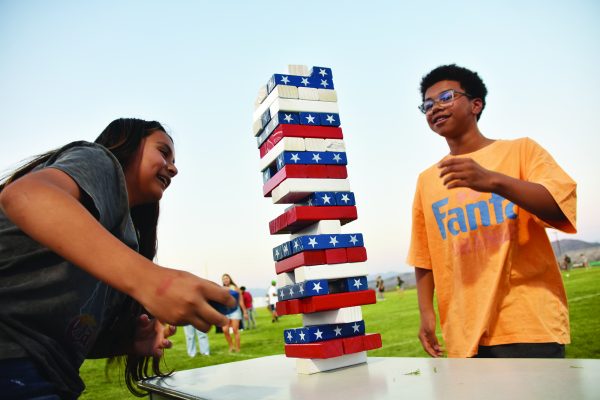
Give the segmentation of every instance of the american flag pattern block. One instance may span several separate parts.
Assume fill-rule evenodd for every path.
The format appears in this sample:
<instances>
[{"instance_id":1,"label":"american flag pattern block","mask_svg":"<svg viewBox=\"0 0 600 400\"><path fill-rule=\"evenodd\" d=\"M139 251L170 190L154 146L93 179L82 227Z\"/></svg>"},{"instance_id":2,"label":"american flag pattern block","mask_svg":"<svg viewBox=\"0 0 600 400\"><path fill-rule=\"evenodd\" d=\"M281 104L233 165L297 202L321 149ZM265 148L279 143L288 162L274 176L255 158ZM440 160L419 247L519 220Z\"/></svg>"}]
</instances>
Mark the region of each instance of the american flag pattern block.
<instances>
[{"instance_id":1,"label":"american flag pattern block","mask_svg":"<svg viewBox=\"0 0 600 400\"><path fill-rule=\"evenodd\" d=\"M361 313L348 313L348 320L339 321L334 311L375 303L375 292L367 288L367 276L356 276L356 266L367 259L362 233L339 233L340 226L357 219L355 194L348 188L346 166L348 162L342 131L332 70L326 67L312 67L290 65L288 74L274 73L260 89L255 104L252 129L260 151L263 194L277 204L293 204L269 224L271 234L290 234L289 239L272 249L276 274L288 274L278 282L288 282L278 287L277 311L280 315L301 313L314 316L323 323L284 330L283 335L286 356L298 358L297 369L298 373L313 373L337 368L366 360L365 351L381 347L381 335L368 333ZM335 267L334 278L306 279L305 266L323 269L325 276L331 274L324 269ZM314 363L305 363L305 359L313 359ZM329 362L317 362L326 358Z\"/></svg>"}]
</instances>

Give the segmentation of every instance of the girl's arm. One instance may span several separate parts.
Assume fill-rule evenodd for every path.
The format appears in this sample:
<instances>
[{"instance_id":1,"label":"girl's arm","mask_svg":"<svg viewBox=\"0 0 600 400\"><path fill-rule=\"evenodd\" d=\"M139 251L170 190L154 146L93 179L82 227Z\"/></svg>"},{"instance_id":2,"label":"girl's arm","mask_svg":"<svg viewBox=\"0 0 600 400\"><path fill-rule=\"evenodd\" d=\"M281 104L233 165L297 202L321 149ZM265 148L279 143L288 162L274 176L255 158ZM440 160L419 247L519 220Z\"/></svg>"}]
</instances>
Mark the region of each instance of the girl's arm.
<instances>
[{"instance_id":1,"label":"girl's arm","mask_svg":"<svg viewBox=\"0 0 600 400\"><path fill-rule=\"evenodd\" d=\"M79 201L81 197L80 188L70 176L58 169L46 168L26 175L5 187L0 194L0 207L7 217L24 232L32 238L98 279L136 299L156 318L173 325L191 324L201 330L208 330L211 324L224 325L228 320L206 303L209 299L232 306L235 300L224 290L217 285L186 272L158 266L125 245L104 228Z\"/></svg>"}]
</instances>

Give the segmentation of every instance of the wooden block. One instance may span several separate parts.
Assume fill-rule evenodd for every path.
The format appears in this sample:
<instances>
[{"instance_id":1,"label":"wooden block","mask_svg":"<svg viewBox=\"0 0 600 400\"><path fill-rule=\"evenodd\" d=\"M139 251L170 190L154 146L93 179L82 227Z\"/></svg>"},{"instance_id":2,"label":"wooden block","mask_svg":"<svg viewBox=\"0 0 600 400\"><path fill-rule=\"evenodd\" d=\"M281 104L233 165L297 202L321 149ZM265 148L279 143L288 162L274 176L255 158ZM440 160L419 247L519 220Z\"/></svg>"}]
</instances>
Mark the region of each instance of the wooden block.
<instances>
[{"instance_id":1,"label":"wooden block","mask_svg":"<svg viewBox=\"0 0 600 400\"><path fill-rule=\"evenodd\" d=\"M349 366L367 362L367 358L366 351L347 355L345 355L338 357L326 359L314 359L298 358L296 362L296 371L300 374L312 374Z\"/></svg>"},{"instance_id":2,"label":"wooden block","mask_svg":"<svg viewBox=\"0 0 600 400\"><path fill-rule=\"evenodd\" d=\"M341 248L339 249L326 249L325 252L326 263L329 264L340 264L348 262L347 261L347 257L346 250L345 248Z\"/></svg>"},{"instance_id":3,"label":"wooden block","mask_svg":"<svg viewBox=\"0 0 600 400\"><path fill-rule=\"evenodd\" d=\"M318 91L318 100L321 101L333 102L337 102L337 94L335 90L331 89L317 89Z\"/></svg>"},{"instance_id":4,"label":"wooden block","mask_svg":"<svg viewBox=\"0 0 600 400\"><path fill-rule=\"evenodd\" d=\"M302 229L297 231L290 236L290 241L300 236L308 235L331 234L341 234L341 222L337 219L324 219L317 222L314 222Z\"/></svg>"},{"instance_id":5,"label":"wooden block","mask_svg":"<svg viewBox=\"0 0 600 400\"><path fill-rule=\"evenodd\" d=\"M309 179L300 178L296 179L287 179L272 191L272 200L274 204L278 204L293 203L306 197L310 194L317 191L324 191L339 192L350 191L349 181L346 179Z\"/></svg>"},{"instance_id":6,"label":"wooden block","mask_svg":"<svg viewBox=\"0 0 600 400\"><path fill-rule=\"evenodd\" d=\"M301 112L309 112L332 113L340 113L336 102L315 101L294 99L282 98L277 97L269 107L270 113L272 117L280 111Z\"/></svg>"},{"instance_id":7,"label":"wooden block","mask_svg":"<svg viewBox=\"0 0 600 400\"><path fill-rule=\"evenodd\" d=\"M277 187L280 183L289 178L309 178L310 176L308 169L313 166L305 165L286 165L280 170L263 185L263 195L266 197L270 196L273 189ZM328 174L327 166L317 166L320 167L324 167L325 172L321 172L319 176L326 175Z\"/></svg>"},{"instance_id":8,"label":"wooden block","mask_svg":"<svg viewBox=\"0 0 600 400\"><path fill-rule=\"evenodd\" d=\"M306 280L323 279L337 279L355 276L365 276L369 272L365 263L349 263L347 264L322 265L316 264L312 266L308 265L299 266L294 269L295 277L295 282L301 282Z\"/></svg>"},{"instance_id":9,"label":"wooden block","mask_svg":"<svg viewBox=\"0 0 600 400\"><path fill-rule=\"evenodd\" d=\"M324 311L347 307L369 304L373 304L376 302L375 291L373 290L363 290L365 291L350 292L331 294L320 296L316 296L308 298L299 299L300 304L299 308L301 313L305 314L315 312Z\"/></svg>"},{"instance_id":10,"label":"wooden block","mask_svg":"<svg viewBox=\"0 0 600 400\"><path fill-rule=\"evenodd\" d=\"M288 314L287 307L291 300L289 301L280 302L278 301L275 305L276 311L278 315L286 315Z\"/></svg>"},{"instance_id":11,"label":"wooden block","mask_svg":"<svg viewBox=\"0 0 600 400\"><path fill-rule=\"evenodd\" d=\"M285 353L287 357L303 358L308 359L327 359L342 356L344 352L342 339L337 339L320 342L305 344L289 344L285 345Z\"/></svg>"},{"instance_id":12,"label":"wooden block","mask_svg":"<svg viewBox=\"0 0 600 400\"><path fill-rule=\"evenodd\" d=\"M292 272L297 268L303 266L319 265L325 263L325 255L324 250L319 250L315 251L306 251L299 253L275 263L275 269L277 274L285 272Z\"/></svg>"},{"instance_id":13,"label":"wooden block","mask_svg":"<svg viewBox=\"0 0 600 400\"><path fill-rule=\"evenodd\" d=\"M363 339L364 349L365 351L377 349L382 347L382 341L381 336L378 332L374 334L367 334L362 337Z\"/></svg>"},{"instance_id":14,"label":"wooden block","mask_svg":"<svg viewBox=\"0 0 600 400\"><path fill-rule=\"evenodd\" d=\"M309 76L310 72L308 67L304 65L288 65L288 74L292 75L303 76Z\"/></svg>"},{"instance_id":15,"label":"wooden block","mask_svg":"<svg viewBox=\"0 0 600 400\"><path fill-rule=\"evenodd\" d=\"M263 85L259 88L255 102L255 108L256 108L265 100L268 95L268 93L266 85Z\"/></svg>"},{"instance_id":16,"label":"wooden block","mask_svg":"<svg viewBox=\"0 0 600 400\"><path fill-rule=\"evenodd\" d=\"M275 162L277 158L282 152L287 151L305 151L305 142L303 138L291 137L286 137L281 140L277 145L268 152L265 155L259 162L259 167L260 171L264 171L268 167Z\"/></svg>"},{"instance_id":17,"label":"wooden block","mask_svg":"<svg viewBox=\"0 0 600 400\"><path fill-rule=\"evenodd\" d=\"M263 130L257 138L258 147L262 147L265 143L272 142L269 146L272 147L279 141L281 137L311 137L322 138L343 139L343 134L341 128L337 127L317 126L310 126L298 124L279 124L271 130Z\"/></svg>"},{"instance_id":18,"label":"wooden block","mask_svg":"<svg viewBox=\"0 0 600 400\"><path fill-rule=\"evenodd\" d=\"M254 111L252 117L253 121L260 119L261 115L266 111L270 109L271 105L278 99L283 96L296 96L291 99L297 101L298 97L297 87L293 86L283 85L277 85L260 104ZM283 90L278 88L283 87ZM292 111L291 109L286 111ZM293 88L295 89L288 89Z\"/></svg>"},{"instance_id":19,"label":"wooden block","mask_svg":"<svg viewBox=\"0 0 600 400\"><path fill-rule=\"evenodd\" d=\"M341 339L343 346L343 353L346 354L359 353L357 352L365 351L363 340L363 336L356 336L354 337L349 337Z\"/></svg>"},{"instance_id":20,"label":"wooden block","mask_svg":"<svg viewBox=\"0 0 600 400\"><path fill-rule=\"evenodd\" d=\"M313 206L295 206L286 210L283 214L272 220L269 224L271 234L278 234L289 233L293 234L308 227L317 221L326 220L338 220L342 225L352 221L357 218L356 206L333 206L329 207Z\"/></svg>"},{"instance_id":21,"label":"wooden block","mask_svg":"<svg viewBox=\"0 0 600 400\"><path fill-rule=\"evenodd\" d=\"M341 139L325 139L325 150L323 151L336 152L345 152L346 150L344 141Z\"/></svg>"},{"instance_id":22,"label":"wooden block","mask_svg":"<svg viewBox=\"0 0 600 400\"><path fill-rule=\"evenodd\" d=\"M263 128L262 120L260 119L258 119L253 122L252 129L254 136L258 135L261 131Z\"/></svg>"},{"instance_id":23,"label":"wooden block","mask_svg":"<svg viewBox=\"0 0 600 400\"><path fill-rule=\"evenodd\" d=\"M305 87L299 87L298 90L298 98L304 100L320 101L318 90L320 89Z\"/></svg>"},{"instance_id":24,"label":"wooden block","mask_svg":"<svg viewBox=\"0 0 600 400\"><path fill-rule=\"evenodd\" d=\"M341 323L346 323L358 321L363 319L361 306L354 306L335 310L319 312L308 314L304 314L302 317L304 326Z\"/></svg>"},{"instance_id":25,"label":"wooden block","mask_svg":"<svg viewBox=\"0 0 600 400\"><path fill-rule=\"evenodd\" d=\"M304 138L305 146L306 151L325 152L326 150L326 144L325 139L313 138Z\"/></svg>"},{"instance_id":26,"label":"wooden block","mask_svg":"<svg viewBox=\"0 0 600 400\"><path fill-rule=\"evenodd\" d=\"M348 177L348 173L345 165L336 166L338 165L326 165L327 172L326 173L328 178L337 179L344 179Z\"/></svg>"},{"instance_id":27,"label":"wooden block","mask_svg":"<svg viewBox=\"0 0 600 400\"><path fill-rule=\"evenodd\" d=\"M278 274L277 277L277 287L282 287L295 284L295 276L293 272L283 272L285 273Z\"/></svg>"},{"instance_id":28,"label":"wooden block","mask_svg":"<svg viewBox=\"0 0 600 400\"><path fill-rule=\"evenodd\" d=\"M364 247L354 247L350 248L346 248L348 262L352 263L359 262L363 262L367 260L367 255L366 248Z\"/></svg>"}]
</instances>

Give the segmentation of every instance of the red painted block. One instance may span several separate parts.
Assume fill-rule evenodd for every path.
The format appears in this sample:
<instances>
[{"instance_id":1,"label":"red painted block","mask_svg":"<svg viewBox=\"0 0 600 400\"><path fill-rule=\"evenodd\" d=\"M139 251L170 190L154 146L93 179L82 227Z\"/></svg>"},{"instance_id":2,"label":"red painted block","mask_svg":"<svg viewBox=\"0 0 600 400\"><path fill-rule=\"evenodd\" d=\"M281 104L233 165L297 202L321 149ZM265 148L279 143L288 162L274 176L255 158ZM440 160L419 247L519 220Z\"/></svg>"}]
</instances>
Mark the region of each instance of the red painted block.
<instances>
[{"instance_id":1,"label":"red painted block","mask_svg":"<svg viewBox=\"0 0 600 400\"><path fill-rule=\"evenodd\" d=\"M294 233L312 224L321 220L340 220L342 225L357 219L357 211L356 206L296 206L289 209L284 213L269 223L270 233L273 234Z\"/></svg>"},{"instance_id":2,"label":"red painted block","mask_svg":"<svg viewBox=\"0 0 600 400\"><path fill-rule=\"evenodd\" d=\"M288 301L278 301L275 305L276 311L279 316L288 314L287 309L287 307Z\"/></svg>"},{"instance_id":3,"label":"red painted block","mask_svg":"<svg viewBox=\"0 0 600 400\"><path fill-rule=\"evenodd\" d=\"M348 177L347 169L346 166L340 165L326 165L327 169L328 178L340 179L344 179Z\"/></svg>"},{"instance_id":4,"label":"red painted block","mask_svg":"<svg viewBox=\"0 0 600 400\"><path fill-rule=\"evenodd\" d=\"M361 336L357 336L345 338L341 339L343 344L343 350L344 354L350 354L359 352L364 351L364 347L363 338L362 334Z\"/></svg>"},{"instance_id":5,"label":"red painted block","mask_svg":"<svg viewBox=\"0 0 600 400\"><path fill-rule=\"evenodd\" d=\"M375 349L383 347L382 346L382 341L381 336L378 332L374 334L367 334L363 336L364 350L371 350Z\"/></svg>"},{"instance_id":6,"label":"red painted block","mask_svg":"<svg viewBox=\"0 0 600 400\"><path fill-rule=\"evenodd\" d=\"M277 274L287 272L291 272L298 267L303 266L318 265L326 263L325 254L324 250L316 250L312 251L304 251L282 260L275 263L275 269Z\"/></svg>"},{"instance_id":7,"label":"red painted block","mask_svg":"<svg viewBox=\"0 0 600 400\"><path fill-rule=\"evenodd\" d=\"M289 344L285 345L285 353L287 357L304 358L309 358L322 359L342 356L344 352L342 339L334 339L321 342L305 344Z\"/></svg>"},{"instance_id":8,"label":"red painted block","mask_svg":"<svg viewBox=\"0 0 600 400\"><path fill-rule=\"evenodd\" d=\"M325 255L326 263L329 264L335 264L346 263L347 261L347 257L346 248L337 248L335 249L326 249L325 251Z\"/></svg>"},{"instance_id":9,"label":"red painted block","mask_svg":"<svg viewBox=\"0 0 600 400\"><path fill-rule=\"evenodd\" d=\"M348 247L350 248L346 248L347 258L348 262L362 262L367 260L367 255L366 248L364 247Z\"/></svg>"},{"instance_id":10,"label":"red painted block","mask_svg":"<svg viewBox=\"0 0 600 400\"><path fill-rule=\"evenodd\" d=\"M270 197L272 190L278 186L283 181L288 178L305 178L310 177L307 171L308 165L302 165L286 165L268 180L263 186L263 195L266 197Z\"/></svg>"},{"instance_id":11,"label":"red painted block","mask_svg":"<svg viewBox=\"0 0 600 400\"><path fill-rule=\"evenodd\" d=\"M304 313L304 314L322 311L332 310L347 307L357 306L376 303L376 299L374 290L364 290L366 291L348 292L310 297L306 298L289 300L277 302L277 304L297 301L299 302L298 313ZM281 309L287 313L285 314L293 314L289 308L283 309L283 305Z\"/></svg>"}]
</instances>

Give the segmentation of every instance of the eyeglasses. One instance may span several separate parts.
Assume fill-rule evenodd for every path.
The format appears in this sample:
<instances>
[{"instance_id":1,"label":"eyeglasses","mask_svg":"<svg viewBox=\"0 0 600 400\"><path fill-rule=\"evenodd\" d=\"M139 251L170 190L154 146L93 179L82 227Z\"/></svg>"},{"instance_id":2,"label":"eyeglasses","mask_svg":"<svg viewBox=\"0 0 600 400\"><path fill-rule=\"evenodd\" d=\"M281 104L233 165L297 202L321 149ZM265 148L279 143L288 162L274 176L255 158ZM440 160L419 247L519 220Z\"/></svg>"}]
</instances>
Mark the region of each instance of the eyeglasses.
<instances>
[{"instance_id":1,"label":"eyeglasses","mask_svg":"<svg viewBox=\"0 0 600 400\"><path fill-rule=\"evenodd\" d=\"M444 107L451 105L455 99L457 95L462 95L469 98L472 98L472 96L466 93L457 91L453 89L449 89L440 93L437 97L437 99L427 99L418 107L423 114L429 113L433 108L436 103L438 103Z\"/></svg>"}]
</instances>

